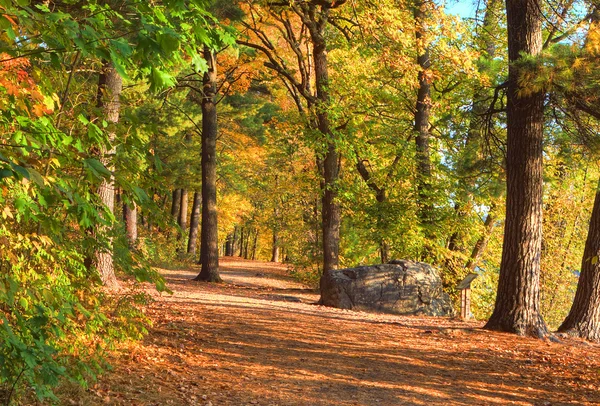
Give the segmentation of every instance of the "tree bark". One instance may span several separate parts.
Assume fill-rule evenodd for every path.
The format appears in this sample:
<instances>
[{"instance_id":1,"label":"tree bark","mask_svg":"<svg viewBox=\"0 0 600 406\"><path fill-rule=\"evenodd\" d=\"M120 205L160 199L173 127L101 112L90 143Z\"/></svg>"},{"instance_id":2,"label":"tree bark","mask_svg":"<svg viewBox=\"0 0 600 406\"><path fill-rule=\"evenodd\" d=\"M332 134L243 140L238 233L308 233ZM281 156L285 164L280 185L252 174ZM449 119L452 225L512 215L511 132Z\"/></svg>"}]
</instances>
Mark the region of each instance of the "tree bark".
<instances>
[{"instance_id":1,"label":"tree bark","mask_svg":"<svg viewBox=\"0 0 600 406\"><path fill-rule=\"evenodd\" d=\"M243 257L244 259L248 259L249 257L249 248L250 240L252 233L252 229L247 229L245 238L244 239Z\"/></svg>"},{"instance_id":2,"label":"tree bark","mask_svg":"<svg viewBox=\"0 0 600 406\"><path fill-rule=\"evenodd\" d=\"M118 124L120 112L120 97L122 90L122 79L110 62L105 62L99 77L97 96L97 106L102 109L102 118L112 125ZM108 288L112 290L116 290L120 287L114 271L112 245L112 238L108 237L108 250L96 251L95 253L94 264L100 275L103 284ZM115 197L114 176L111 175L108 179L103 179L98 189L98 195L102 203L109 212L114 213L115 203ZM110 171L114 170L112 162L112 157L116 151L112 146L110 150L100 150L100 160ZM114 143L116 136L114 129L109 129L108 140L111 144ZM99 231L104 232L108 232L107 227L101 227Z\"/></svg>"},{"instance_id":3,"label":"tree bark","mask_svg":"<svg viewBox=\"0 0 600 406\"><path fill-rule=\"evenodd\" d=\"M217 204L217 193L216 182L217 178L216 167L217 112L215 97L217 90L217 68L215 55L209 48L204 47L204 57L208 64L208 70L203 77L202 118L202 155L201 159L202 173L202 213L201 236L201 248L200 257L201 271L195 279L201 281L218 282L222 281L219 274Z\"/></svg>"},{"instance_id":4,"label":"tree bark","mask_svg":"<svg viewBox=\"0 0 600 406\"><path fill-rule=\"evenodd\" d=\"M190 229L187 248L187 253L193 256L197 255L196 254L196 250L200 217L201 205L201 194L196 191L194 194L192 209L192 213L190 223Z\"/></svg>"},{"instance_id":5,"label":"tree bark","mask_svg":"<svg viewBox=\"0 0 600 406\"><path fill-rule=\"evenodd\" d=\"M253 237L253 241L251 255L251 259L254 260L256 259L257 246L258 242L258 234L260 233L256 229Z\"/></svg>"},{"instance_id":6,"label":"tree bark","mask_svg":"<svg viewBox=\"0 0 600 406\"><path fill-rule=\"evenodd\" d=\"M244 227L241 227L240 229L239 242L239 251L238 255L239 257L243 257L244 241Z\"/></svg>"},{"instance_id":7,"label":"tree bark","mask_svg":"<svg viewBox=\"0 0 600 406\"><path fill-rule=\"evenodd\" d=\"M177 188L172 191L172 198L171 215L174 219L178 219L179 217L180 209L181 197L181 193L182 189Z\"/></svg>"},{"instance_id":8,"label":"tree bark","mask_svg":"<svg viewBox=\"0 0 600 406\"><path fill-rule=\"evenodd\" d=\"M239 228L238 226L234 226L233 240L232 245L232 252L231 256L235 256L235 253L239 238L239 231L238 233Z\"/></svg>"},{"instance_id":9,"label":"tree bark","mask_svg":"<svg viewBox=\"0 0 600 406\"><path fill-rule=\"evenodd\" d=\"M425 248L423 259L427 258L431 252L431 245L435 236L433 232L433 219L432 187L431 180L432 172L430 142L431 135L429 122L431 111L431 85L429 77L429 70L431 66L430 53L428 44L424 44L425 38L424 33L426 29L425 22L427 1L418 0L413 11L416 25L416 36L418 51L417 62L419 66L418 78L419 86L417 93L417 99L414 118L414 130L416 134L416 151L418 206L418 217L426 239Z\"/></svg>"},{"instance_id":10,"label":"tree bark","mask_svg":"<svg viewBox=\"0 0 600 406\"><path fill-rule=\"evenodd\" d=\"M380 253L381 263L386 265L389 261L389 245L386 240L381 240L380 247Z\"/></svg>"},{"instance_id":11,"label":"tree bark","mask_svg":"<svg viewBox=\"0 0 600 406\"><path fill-rule=\"evenodd\" d=\"M507 13L509 68L507 103L507 154L506 158L507 182L506 221L498 288L494 311L485 328L542 338L548 334L548 329L540 313L539 288L542 229L543 148L544 92L527 90L526 93L519 83L520 71L515 62L521 59L522 54L538 56L542 49L542 6L538 0L506 0Z\"/></svg>"},{"instance_id":12,"label":"tree bark","mask_svg":"<svg viewBox=\"0 0 600 406\"><path fill-rule=\"evenodd\" d=\"M188 189L181 189L180 202L180 208L178 218L178 224L181 229L182 233L185 233L187 226L188 200L189 200L188 195Z\"/></svg>"},{"instance_id":13,"label":"tree bark","mask_svg":"<svg viewBox=\"0 0 600 406\"><path fill-rule=\"evenodd\" d=\"M278 263L279 261L280 250L279 243L279 236L277 231L273 229L272 244L272 254L270 262Z\"/></svg>"},{"instance_id":14,"label":"tree bark","mask_svg":"<svg viewBox=\"0 0 600 406\"><path fill-rule=\"evenodd\" d=\"M128 243L131 250L137 248L138 231L137 228L137 206L133 201L130 205L124 202L123 207L124 218Z\"/></svg>"},{"instance_id":15,"label":"tree bark","mask_svg":"<svg viewBox=\"0 0 600 406\"><path fill-rule=\"evenodd\" d=\"M322 199L322 223L323 245L323 272L337 269L339 264L340 223L341 219L339 202L337 201L339 172L341 168L341 161L335 143L328 141L325 156L323 160L323 173L324 187ZM322 8L319 21L311 21L309 25L313 50L314 71L317 103L316 104L317 127L326 139L330 139L334 136L331 127L328 110L330 103L328 65L326 42L324 36L324 30L329 14L329 9Z\"/></svg>"},{"instance_id":16,"label":"tree bark","mask_svg":"<svg viewBox=\"0 0 600 406\"><path fill-rule=\"evenodd\" d=\"M600 263L599 259L600 255L600 182L599 187L596 193L591 217L581 267L581 271L573 304L568 315L557 331L593 341L600 341Z\"/></svg>"},{"instance_id":17,"label":"tree bark","mask_svg":"<svg viewBox=\"0 0 600 406\"><path fill-rule=\"evenodd\" d=\"M225 244L225 256L231 257L232 256L233 256L234 251L233 247L234 243L234 234L229 233L227 236Z\"/></svg>"}]
</instances>

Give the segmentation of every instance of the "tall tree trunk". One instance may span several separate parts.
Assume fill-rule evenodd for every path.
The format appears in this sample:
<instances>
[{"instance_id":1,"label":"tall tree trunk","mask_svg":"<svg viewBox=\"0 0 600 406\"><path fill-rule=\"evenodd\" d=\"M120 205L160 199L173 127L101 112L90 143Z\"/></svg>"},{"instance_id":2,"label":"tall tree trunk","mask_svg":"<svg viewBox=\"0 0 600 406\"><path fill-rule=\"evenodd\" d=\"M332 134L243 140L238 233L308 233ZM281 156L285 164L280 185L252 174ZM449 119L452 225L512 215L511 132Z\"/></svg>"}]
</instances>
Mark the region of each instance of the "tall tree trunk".
<instances>
[{"instance_id":1,"label":"tall tree trunk","mask_svg":"<svg viewBox=\"0 0 600 406\"><path fill-rule=\"evenodd\" d=\"M588 231L581 267L581 271L573 304L568 315L557 331L564 332L570 335L594 341L600 341L600 263L599 259L600 255L600 182L596 194Z\"/></svg>"},{"instance_id":2,"label":"tall tree trunk","mask_svg":"<svg viewBox=\"0 0 600 406\"><path fill-rule=\"evenodd\" d=\"M279 242L279 236L277 231L273 229L272 244L272 254L270 262L274 262L275 263L279 262L280 249Z\"/></svg>"},{"instance_id":3,"label":"tall tree trunk","mask_svg":"<svg viewBox=\"0 0 600 406\"><path fill-rule=\"evenodd\" d=\"M381 240L380 247L380 255L381 263L386 265L389 261L389 245L386 240Z\"/></svg>"},{"instance_id":4,"label":"tall tree trunk","mask_svg":"<svg viewBox=\"0 0 600 406\"><path fill-rule=\"evenodd\" d=\"M229 233L227 236L225 244L225 256L231 257L233 254L234 234Z\"/></svg>"},{"instance_id":5,"label":"tall tree trunk","mask_svg":"<svg viewBox=\"0 0 600 406\"><path fill-rule=\"evenodd\" d=\"M246 235L244 239L243 257L244 259L248 259L250 257L248 256L249 250L249 246L250 240L252 233L252 229L247 229Z\"/></svg>"},{"instance_id":6,"label":"tall tree trunk","mask_svg":"<svg viewBox=\"0 0 600 406\"><path fill-rule=\"evenodd\" d=\"M127 240L128 238L128 244L131 249L135 249L137 246L138 233L137 226L137 206L134 201L130 204L124 203L123 206L124 219L126 228Z\"/></svg>"},{"instance_id":7,"label":"tall tree trunk","mask_svg":"<svg viewBox=\"0 0 600 406\"><path fill-rule=\"evenodd\" d=\"M433 217L432 186L431 182L432 170L430 144L431 135L429 122L431 110L431 85L429 75L429 70L431 66L429 45L424 43L426 27L426 10L429 5L427 0L417 0L414 10L414 15L416 26L416 36L418 51L417 62L419 66L418 78L419 86L417 93L417 99L414 118L414 130L416 134L416 150L418 205L418 217L426 239L423 259L430 256L435 235L433 231Z\"/></svg>"},{"instance_id":8,"label":"tall tree trunk","mask_svg":"<svg viewBox=\"0 0 600 406\"><path fill-rule=\"evenodd\" d=\"M199 223L200 219L201 203L201 194L196 191L193 198L192 213L190 223L190 229L187 248L187 253L195 257L196 253L196 249L198 236Z\"/></svg>"},{"instance_id":9,"label":"tall tree trunk","mask_svg":"<svg viewBox=\"0 0 600 406\"><path fill-rule=\"evenodd\" d=\"M188 189L181 189L180 202L180 208L178 218L178 224L181 229L184 234L188 226L187 225L188 203L189 198L188 197Z\"/></svg>"},{"instance_id":10,"label":"tall tree trunk","mask_svg":"<svg viewBox=\"0 0 600 406\"><path fill-rule=\"evenodd\" d=\"M244 227L241 227L240 229L239 242L239 251L238 255L239 257L243 257L244 239Z\"/></svg>"},{"instance_id":11,"label":"tall tree trunk","mask_svg":"<svg viewBox=\"0 0 600 406\"><path fill-rule=\"evenodd\" d=\"M323 161L323 185L322 208L323 260L323 269L324 273L338 268L339 262L340 218L340 206L337 200L339 171L341 166L341 159L333 141L327 141L326 152ZM328 109L330 104L328 65L326 42L324 35L324 30L328 20L329 9L323 8L318 19L307 22L312 41L316 95L316 105L317 127L326 139L331 140L334 136L331 127ZM314 4L308 7L317 8ZM315 15L313 9L311 14Z\"/></svg>"},{"instance_id":12,"label":"tall tree trunk","mask_svg":"<svg viewBox=\"0 0 600 406\"><path fill-rule=\"evenodd\" d=\"M258 234L259 234L258 230L255 230L252 247L251 255L251 259L254 260L256 259L257 246L258 242Z\"/></svg>"},{"instance_id":13,"label":"tall tree trunk","mask_svg":"<svg viewBox=\"0 0 600 406\"><path fill-rule=\"evenodd\" d=\"M122 89L122 80L112 64L105 62L99 77L97 97L97 106L102 109L102 118L112 125L118 124L120 112L120 97ZM112 245L112 238L108 239L108 250L96 251L94 260L94 264L100 275L102 282L107 288L115 290L119 288L119 284L114 271ZM107 179L103 179L98 189L98 195L101 201L108 211L114 214L115 202L114 177L112 175ZM100 151L100 160L109 170L113 171L112 157L115 152L114 146L109 150L104 150ZM108 139L111 144L115 142L116 134L114 129L109 129ZM99 231L104 232L108 232L107 228L102 227Z\"/></svg>"},{"instance_id":14,"label":"tall tree trunk","mask_svg":"<svg viewBox=\"0 0 600 406\"><path fill-rule=\"evenodd\" d=\"M201 271L195 279L203 281L216 282L222 282L219 273L217 206L217 193L216 182L217 178L216 167L217 112L215 97L217 89L217 68L215 55L209 48L204 47L204 57L208 64L208 70L203 77L202 116L202 156L201 160L202 172L202 213L201 236L201 250L200 257Z\"/></svg>"},{"instance_id":15,"label":"tall tree trunk","mask_svg":"<svg viewBox=\"0 0 600 406\"><path fill-rule=\"evenodd\" d=\"M239 233L238 231L239 227L238 226L234 226L233 240L232 243L232 252L231 256L235 256L235 252L237 247L239 237Z\"/></svg>"},{"instance_id":16,"label":"tall tree trunk","mask_svg":"<svg viewBox=\"0 0 600 406\"><path fill-rule=\"evenodd\" d=\"M524 90L519 83L520 72L517 63L522 54L536 56L542 51L542 6L538 0L506 0L508 36L509 70L507 101L507 155L506 159L507 183L506 221L498 288L494 311L486 326L487 329L510 332L542 338L548 334L548 329L540 313L539 296L539 287L542 227L543 147L544 93L540 91L533 92Z\"/></svg>"},{"instance_id":17,"label":"tall tree trunk","mask_svg":"<svg viewBox=\"0 0 600 406\"><path fill-rule=\"evenodd\" d=\"M181 193L182 189L177 188L172 191L172 198L171 215L174 219L178 219L179 217L180 209L181 197Z\"/></svg>"}]
</instances>

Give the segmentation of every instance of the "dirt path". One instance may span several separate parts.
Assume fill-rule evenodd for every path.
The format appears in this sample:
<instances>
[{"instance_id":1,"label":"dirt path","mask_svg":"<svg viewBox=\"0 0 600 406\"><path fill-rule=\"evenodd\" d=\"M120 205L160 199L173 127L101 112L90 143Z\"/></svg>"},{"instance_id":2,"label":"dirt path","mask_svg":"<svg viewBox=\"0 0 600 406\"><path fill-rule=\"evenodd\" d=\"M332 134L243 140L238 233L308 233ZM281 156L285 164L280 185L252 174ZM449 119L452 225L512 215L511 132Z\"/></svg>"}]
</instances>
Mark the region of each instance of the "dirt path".
<instances>
[{"instance_id":1,"label":"dirt path","mask_svg":"<svg viewBox=\"0 0 600 406\"><path fill-rule=\"evenodd\" d=\"M482 331L478 322L466 323L444 319L380 315L326 308L315 305L318 295L289 279L283 267L265 263L228 259L221 262L224 285L212 285L190 281L198 270L163 271L174 295L155 295L156 301L148 310L154 325L145 341L122 352L113 371L105 376L75 404L92 405L263 405L508 405L600 405L600 347L577 341L560 344Z\"/></svg>"}]
</instances>

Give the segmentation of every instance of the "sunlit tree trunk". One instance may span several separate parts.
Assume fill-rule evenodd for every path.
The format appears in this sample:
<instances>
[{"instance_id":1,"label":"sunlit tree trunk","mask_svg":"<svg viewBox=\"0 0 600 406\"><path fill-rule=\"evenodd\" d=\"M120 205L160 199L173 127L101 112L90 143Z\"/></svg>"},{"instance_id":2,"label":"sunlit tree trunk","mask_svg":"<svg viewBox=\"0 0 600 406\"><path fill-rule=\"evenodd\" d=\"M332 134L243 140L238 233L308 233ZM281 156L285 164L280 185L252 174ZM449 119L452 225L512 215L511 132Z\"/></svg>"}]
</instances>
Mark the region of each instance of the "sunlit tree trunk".
<instances>
[{"instance_id":1,"label":"sunlit tree trunk","mask_svg":"<svg viewBox=\"0 0 600 406\"><path fill-rule=\"evenodd\" d=\"M498 288L494 311L486 326L487 329L497 330L543 338L549 332L540 312L539 297L539 287L542 232L543 141L544 104L544 92L534 89L524 90L519 82L520 72L516 63L524 55L538 56L542 49L542 4L537 0L506 0L508 30L509 72L507 100L507 155L506 159L507 181L506 220Z\"/></svg>"},{"instance_id":2,"label":"sunlit tree trunk","mask_svg":"<svg viewBox=\"0 0 600 406\"><path fill-rule=\"evenodd\" d=\"M203 76L202 115L202 156L201 160L202 172L202 212L201 235L201 246L200 257L201 271L195 279L203 281L220 282L218 254L217 196L216 183L217 179L216 166L217 115L216 101L217 83L217 68L215 54L206 46L203 54L208 64L208 70Z\"/></svg>"},{"instance_id":3,"label":"sunlit tree trunk","mask_svg":"<svg viewBox=\"0 0 600 406\"><path fill-rule=\"evenodd\" d=\"M192 213L190 223L190 229L187 247L187 253L195 257L198 236L198 232L201 212L201 194L198 192L194 192L194 195L192 209Z\"/></svg>"},{"instance_id":4,"label":"sunlit tree trunk","mask_svg":"<svg viewBox=\"0 0 600 406\"><path fill-rule=\"evenodd\" d=\"M433 221L432 186L431 182L432 170L430 144L431 135L429 122L431 111L431 79L429 73L431 65L429 46L426 42L425 30L427 30L425 20L428 13L427 8L431 7L427 1L418 0L414 7L414 15L416 27L416 35L418 55L417 62L419 66L417 99L414 117L414 130L416 134L416 153L418 204L418 214L420 225L423 229L426 240L422 260L430 257L435 236L433 232Z\"/></svg>"},{"instance_id":5,"label":"sunlit tree trunk","mask_svg":"<svg viewBox=\"0 0 600 406\"><path fill-rule=\"evenodd\" d=\"M177 188L172 191L172 200L171 211L171 215L173 219L178 219L179 217L181 198L181 189Z\"/></svg>"},{"instance_id":6,"label":"sunlit tree trunk","mask_svg":"<svg viewBox=\"0 0 600 406\"><path fill-rule=\"evenodd\" d=\"M275 263L279 262L280 249L279 242L279 237L278 233L275 229L273 232L272 241L272 249L271 262L275 262Z\"/></svg>"},{"instance_id":7,"label":"sunlit tree trunk","mask_svg":"<svg viewBox=\"0 0 600 406\"><path fill-rule=\"evenodd\" d=\"M106 120L109 124L114 125L118 123L120 111L120 97L122 89L122 79L112 65L107 62L103 66L99 77L97 99L97 106L102 109L102 119ZM102 281L105 286L110 289L119 289L119 283L115 274L113 262L112 239L108 238L108 249L96 251L94 260L94 264L100 275ZM100 200L109 212L114 213L115 203L114 177L107 178L103 179L97 191ZM100 160L109 170L113 171L112 157L115 152L115 148L100 151ZM116 136L114 128L109 129L108 137L110 144L114 143ZM108 228L102 227L97 231L105 233L109 232Z\"/></svg>"},{"instance_id":8,"label":"sunlit tree trunk","mask_svg":"<svg viewBox=\"0 0 600 406\"><path fill-rule=\"evenodd\" d=\"M138 233L137 226L137 206L133 201L131 204L123 203L123 211L125 223L128 242L130 248L135 249L137 246Z\"/></svg>"},{"instance_id":9,"label":"sunlit tree trunk","mask_svg":"<svg viewBox=\"0 0 600 406\"><path fill-rule=\"evenodd\" d=\"M558 330L560 332L586 339L594 341L600 341L600 263L599 259L600 255L600 182L596 194L588 231L581 267L581 271L573 304L568 315Z\"/></svg>"},{"instance_id":10,"label":"sunlit tree trunk","mask_svg":"<svg viewBox=\"0 0 600 406\"><path fill-rule=\"evenodd\" d=\"M339 171L341 166L341 160L334 142L327 141L325 156L322 163L323 171L322 222L323 248L323 272L338 269L339 259L340 225L340 206L337 200ZM324 32L330 10L322 7L321 12L316 14L316 5L312 4L305 8L304 22L308 26L313 47L314 72L317 101L316 105L317 125L320 132L328 139L334 138L328 110L330 103L328 63L326 42ZM310 16L314 16L319 14L319 18L309 19Z\"/></svg>"}]
</instances>

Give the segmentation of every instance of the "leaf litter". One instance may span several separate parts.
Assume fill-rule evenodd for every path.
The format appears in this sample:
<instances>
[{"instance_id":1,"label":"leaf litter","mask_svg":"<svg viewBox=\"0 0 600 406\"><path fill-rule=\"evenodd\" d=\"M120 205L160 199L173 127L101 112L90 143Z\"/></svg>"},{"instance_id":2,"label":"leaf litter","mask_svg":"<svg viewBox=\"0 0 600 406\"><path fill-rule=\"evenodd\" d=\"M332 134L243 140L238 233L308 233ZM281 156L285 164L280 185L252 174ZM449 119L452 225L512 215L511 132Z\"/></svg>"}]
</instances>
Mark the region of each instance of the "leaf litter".
<instances>
[{"instance_id":1,"label":"leaf litter","mask_svg":"<svg viewBox=\"0 0 600 406\"><path fill-rule=\"evenodd\" d=\"M155 299L146 311L154 324L143 341L126 345L112 354L113 370L104 374L89 390L68 394L70 405L144 405L259 406L427 405L600 405L600 346L573 339L562 339L559 343L482 330L483 322L443 318L402 316L333 309L317 305L318 293L291 279L285 265L223 257L220 262L224 284L207 284L190 280L200 271L196 267L174 270L160 269L174 294L168 295L149 291Z\"/></svg>"}]
</instances>

